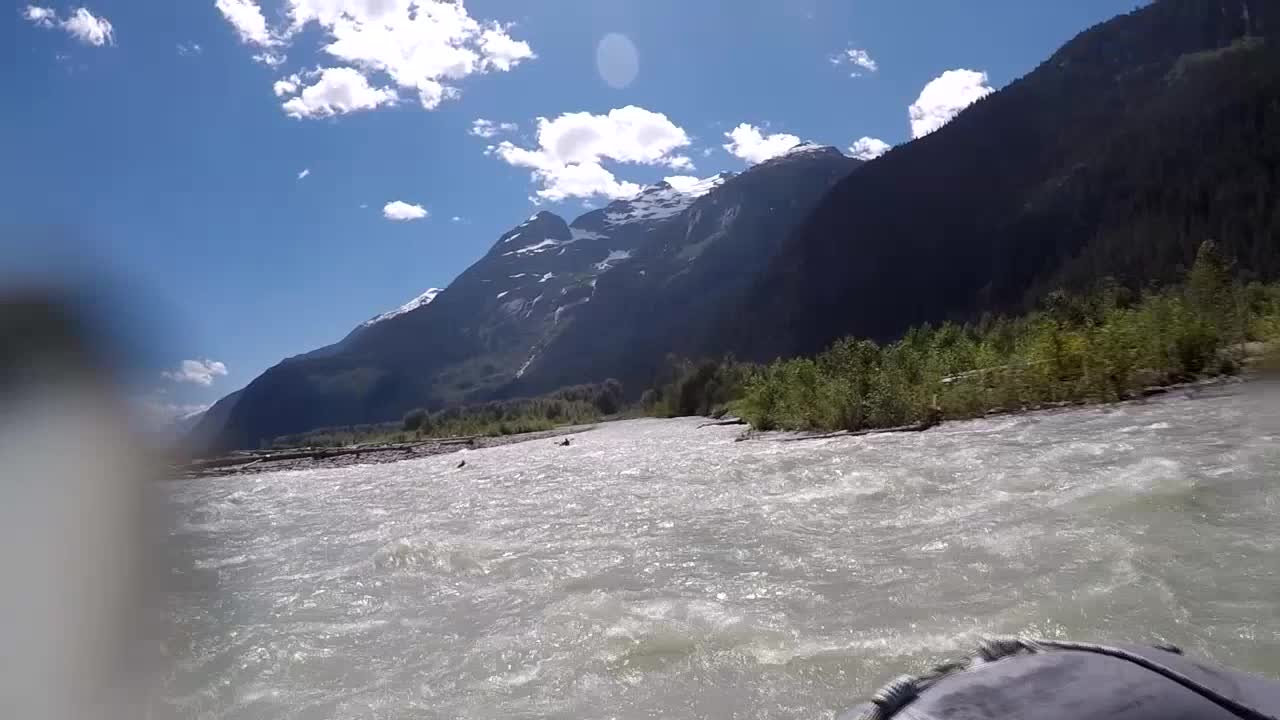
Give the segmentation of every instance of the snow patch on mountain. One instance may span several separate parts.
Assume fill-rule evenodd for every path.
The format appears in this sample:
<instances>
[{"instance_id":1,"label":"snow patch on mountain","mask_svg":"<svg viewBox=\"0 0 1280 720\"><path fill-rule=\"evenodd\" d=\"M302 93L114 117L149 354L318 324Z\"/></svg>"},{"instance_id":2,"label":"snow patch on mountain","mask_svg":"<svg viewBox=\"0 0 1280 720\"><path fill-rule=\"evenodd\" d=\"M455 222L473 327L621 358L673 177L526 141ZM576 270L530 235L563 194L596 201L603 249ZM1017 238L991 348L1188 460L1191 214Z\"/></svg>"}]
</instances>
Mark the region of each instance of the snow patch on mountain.
<instances>
[{"instance_id":1,"label":"snow patch on mountain","mask_svg":"<svg viewBox=\"0 0 1280 720\"><path fill-rule=\"evenodd\" d=\"M571 238L574 241L589 240L600 240L607 239L607 236L599 233L582 229L580 228L572 227L570 228Z\"/></svg>"},{"instance_id":2,"label":"snow patch on mountain","mask_svg":"<svg viewBox=\"0 0 1280 720\"><path fill-rule=\"evenodd\" d=\"M524 316L527 318L531 316L539 301L543 298L542 293L535 298L524 306L526 311Z\"/></svg>"},{"instance_id":3,"label":"snow patch on mountain","mask_svg":"<svg viewBox=\"0 0 1280 720\"><path fill-rule=\"evenodd\" d=\"M572 238L568 240L558 240L548 238L538 243L504 253L503 256L537 254L554 248L571 244L577 240Z\"/></svg>"},{"instance_id":4,"label":"snow patch on mountain","mask_svg":"<svg viewBox=\"0 0 1280 720\"><path fill-rule=\"evenodd\" d=\"M429 304L433 301L442 290L439 288L430 288L422 294L400 307L377 316L363 323L361 327L369 327L375 324L404 314Z\"/></svg>"},{"instance_id":5,"label":"snow patch on mountain","mask_svg":"<svg viewBox=\"0 0 1280 720\"><path fill-rule=\"evenodd\" d=\"M725 174L717 174L701 180L691 176L678 176L667 178L666 182L679 192L696 198L704 196L727 179Z\"/></svg>"},{"instance_id":6,"label":"snow patch on mountain","mask_svg":"<svg viewBox=\"0 0 1280 720\"><path fill-rule=\"evenodd\" d=\"M595 264L595 268L601 271L606 271L621 261L627 260L632 257L632 251L628 250L611 250L607 257L600 262Z\"/></svg>"},{"instance_id":7,"label":"snow patch on mountain","mask_svg":"<svg viewBox=\"0 0 1280 720\"><path fill-rule=\"evenodd\" d=\"M515 375L516 379L522 377L537 356L537 346L531 349L531 353L527 360L525 361L517 371Z\"/></svg>"},{"instance_id":8,"label":"snow patch on mountain","mask_svg":"<svg viewBox=\"0 0 1280 720\"><path fill-rule=\"evenodd\" d=\"M678 215L691 205L694 201L724 182L726 178L722 173L695 182L680 180L674 185L667 181L645 188L635 198L610 204L606 209L605 220L607 224L614 225L636 222L651 222L664 219Z\"/></svg>"},{"instance_id":9,"label":"snow patch on mountain","mask_svg":"<svg viewBox=\"0 0 1280 720\"><path fill-rule=\"evenodd\" d=\"M792 155L817 152L824 152L835 148L810 142L806 142L795 146L787 151L784 155Z\"/></svg>"}]
</instances>

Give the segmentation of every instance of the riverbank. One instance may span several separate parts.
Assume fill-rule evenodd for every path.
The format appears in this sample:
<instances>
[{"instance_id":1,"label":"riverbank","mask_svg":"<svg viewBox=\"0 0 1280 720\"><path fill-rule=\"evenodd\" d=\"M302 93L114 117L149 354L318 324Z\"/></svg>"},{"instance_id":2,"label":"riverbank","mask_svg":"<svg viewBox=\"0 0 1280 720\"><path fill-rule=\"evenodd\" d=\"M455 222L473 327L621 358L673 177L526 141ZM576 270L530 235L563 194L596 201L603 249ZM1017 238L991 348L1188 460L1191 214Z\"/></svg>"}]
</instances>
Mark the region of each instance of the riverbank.
<instances>
[{"instance_id":1,"label":"riverbank","mask_svg":"<svg viewBox=\"0 0 1280 720\"><path fill-rule=\"evenodd\" d=\"M736 418L712 424L719 425L739 424L748 426L734 441L772 440L783 442L793 442L902 433L924 432L943 425L1009 416L1022 416L1064 411L1089 407L1140 404L1156 398L1178 397L1191 398L1203 391L1275 377L1280 373L1280 366L1272 366L1276 356L1259 354L1249 359L1244 372L1237 375L1216 376L1195 381L1147 387L1129 397L1119 400L1075 399L1015 408L994 408L980 415L936 419L932 422L893 427L830 431L798 430L760 430L750 427L747 421Z\"/></svg>"},{"instance_id":2,"label":"riverbank","mask_svg":"<svg viewBox=\"0 0 1280 720\"><path fill-rule=\"evenodd\" d=\"M377 443L348 447L298 448L270 451L244 451L214 458L198 459L184 465L173 466L172 477L190 479L296 470L327 469L363 465L385 464L470 450L543 440L563 438L597 429L595 425L572 425L549 430L508 435L435 438L405 443Z\"/></svg>"},{"instance_id":3,"label":"riverbank","mask_svg":"<svg viewBox=\"0 0 1280 720\"><path fill-rule=\"evenodd\" d=\"M923 429L937 422L1040 408L1118 402L1205 379L1238 374L1280 340L1280 285L1242 284L1231 279L1227 263L1207 241L1181 284L1134 293L1110 282L1088 295L1049 294L1039 309L1019 317L984 317L973 323L914 327L889 345L852 337L844 338L816 356L780 359L761 367L727 360L690 367L664 389L662 400L682 415L692 407L720 406L749 422L754 429L822 432Z\"/></svg>"}]
</instances>

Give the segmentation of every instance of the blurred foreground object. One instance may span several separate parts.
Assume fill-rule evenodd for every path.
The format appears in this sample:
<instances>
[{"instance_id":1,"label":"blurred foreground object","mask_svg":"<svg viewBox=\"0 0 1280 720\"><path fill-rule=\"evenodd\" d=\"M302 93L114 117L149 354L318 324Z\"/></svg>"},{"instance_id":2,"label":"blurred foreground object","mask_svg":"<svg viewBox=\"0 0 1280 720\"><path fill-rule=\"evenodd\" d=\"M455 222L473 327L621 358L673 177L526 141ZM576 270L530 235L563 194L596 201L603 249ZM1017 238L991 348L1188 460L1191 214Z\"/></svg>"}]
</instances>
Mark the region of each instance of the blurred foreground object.
<instances>
[{"instance_id":1,"label":"blurred foreground object","mask_svg":"<svg viewBox=\"0 0 1280 720\"><path fill-rule=\"evenodd\" d=\"M6 293L0 289L0 568L4 586L0 601L0 718L140 718L147 677L144 650L156 646L145 622L153 587L146 576L152 513L146 512L144 488L151 468L127 420L127 410L107 366L108 348L91 323L92 313L72 299L42 292Z\"/></svg>"}]
</instances>

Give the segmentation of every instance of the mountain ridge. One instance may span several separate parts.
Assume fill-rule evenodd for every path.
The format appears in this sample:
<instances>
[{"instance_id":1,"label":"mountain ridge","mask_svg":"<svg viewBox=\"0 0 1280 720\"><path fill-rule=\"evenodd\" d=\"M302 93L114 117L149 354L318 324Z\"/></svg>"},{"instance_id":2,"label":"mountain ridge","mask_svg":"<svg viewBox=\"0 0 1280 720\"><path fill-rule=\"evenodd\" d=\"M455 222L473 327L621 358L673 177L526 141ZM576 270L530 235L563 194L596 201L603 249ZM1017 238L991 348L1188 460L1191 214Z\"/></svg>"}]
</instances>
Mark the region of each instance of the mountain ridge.
<instances>
[{"instance_id":1,"label":"mountain ridge","mask_svg":"<svg viewBox=\"0 0 1280 720\"><path fill-rule=\"evenodd\" d=\"M721 317L716 345L753 360L814 353L848 333L887 341L913 325L1024 309L1057 284L1079 286L1112 274L1130 286L1173 278L1178 267L1188 266L1200 241L1220 235L1225 247L1267 277L1280 271L1266 223L1280 229L1275 208L1277 151L1272 128L1276 128L1276 29L1280 27L1280 4L1272 0L1164 0L1085 30L1025 76L976 103L939 131L897 148L841 181L785 243L777 258L758 279L743 306ZM1249 177L1248 200L1221 196L1212 186L1234 187ZM1246 233L1230 228L1232 214L1252 225ZM1250 50L1229 50L1251 36Z\"/></svg>"},{"instance_id":2,"label":"mountain ridge","mask_svg":"<svg viewBox=\"0 0 1280 720\"><path fill-rule=\"evenodd\" d=\"M543 393L565 385L617 378L633 396L655 379L668 352L703 358L730 353L751 361L815 353L845 334L890 341L911 326L1024 310L1057 286L1079 287L1110 276L1135 289L1170 279L1189 263L1201 241L1212 238L1260 278L1280 275L1280 0L1161 0L1079 33L1026 75L974 104L936 131L863 164L831 148L807 144L741 172L679 187L664 182L569 220L544 210L507 232L428 304L375 323L341 344L283 361L249 384L224 413L225 426L199 428L223 446L243 447L314 427L396 419L405 410Z\"/></svg>"},{"instance_id":3,"label":"mountain ridge","mask_svg":"<svg viewBox=\"0 0 1280 720\"><path fill-rule=\"evenodd\" d=\"M215 438L215 448L255 446L274 437L320 427L392 420L415 406L435 408L547 390L557 374L543 355L552 348L551 358L578 355L574 348L557 346L562 333L577 326L576 316L586 312L597 322L609 323L588 310L601 286L608 297L626 283L616 278L659 252L657 248L691 209L728 185L754 182L753 178L817 164L838 166L843 173L857 165L834 149L807 148L787 163L766 162L738 174L725 173L677 186L665 181L643 188L637 195L582 213L570 222L545 209L500 235L483 256L424 304L389 311L358 327L338 343L286 359L251 382L228 410L198 427L196 435ZM813 203L835 178L828 172L820 183L801 184ZM623 364L622 359L594 362L587 358L592 368L605 374ZM796 192L781 183L770 192ZM696 263L696 251L685 259Z\"/></svg>"}]
</instances>

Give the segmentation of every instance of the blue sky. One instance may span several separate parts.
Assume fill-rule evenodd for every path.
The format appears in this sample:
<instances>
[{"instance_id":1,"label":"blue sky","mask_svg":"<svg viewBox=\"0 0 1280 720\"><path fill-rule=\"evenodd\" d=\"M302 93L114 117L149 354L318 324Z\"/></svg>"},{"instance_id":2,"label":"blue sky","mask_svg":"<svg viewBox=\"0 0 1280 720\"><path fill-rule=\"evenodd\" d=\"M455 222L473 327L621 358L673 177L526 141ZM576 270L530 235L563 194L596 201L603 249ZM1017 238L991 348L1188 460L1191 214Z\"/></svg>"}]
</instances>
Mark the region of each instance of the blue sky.
<instances>
[{"instance_id":1,"label":"blue sky","mask_svg":"<svg viewBox=\"0 0 1280 720\"><path fill-rule=\"evenodd\" d=\"M909 0L471 0L462 10L431 0L199 0L165 3L97 0L85 5L20 1L0 26L0 44L11 48L0 74L8 102L0 118L0 241L11 276L58 264L79 266L82 276L109 277L141 306L151 327L134 384L160 404L196 407L237 388L280 359L339 339L356 324L432 288L444 286L538 204L569 218L661 178L737 171L800 139L847 149L862 137L897 145L941 123L971 99L1022 76L1077 32L1138 5L1136 0L1075 0L1068 2ZM908 107L919 105L914 131Z\"/></svg>"}]
</instances>

